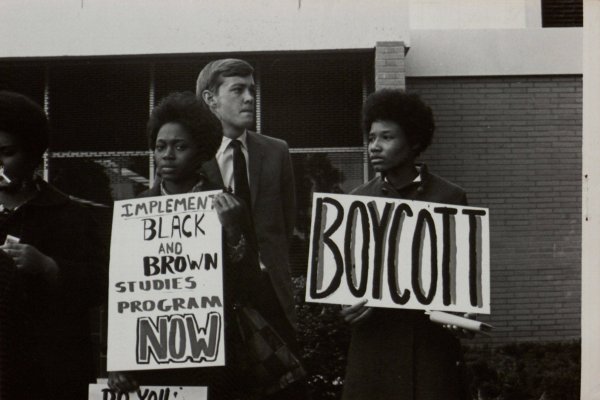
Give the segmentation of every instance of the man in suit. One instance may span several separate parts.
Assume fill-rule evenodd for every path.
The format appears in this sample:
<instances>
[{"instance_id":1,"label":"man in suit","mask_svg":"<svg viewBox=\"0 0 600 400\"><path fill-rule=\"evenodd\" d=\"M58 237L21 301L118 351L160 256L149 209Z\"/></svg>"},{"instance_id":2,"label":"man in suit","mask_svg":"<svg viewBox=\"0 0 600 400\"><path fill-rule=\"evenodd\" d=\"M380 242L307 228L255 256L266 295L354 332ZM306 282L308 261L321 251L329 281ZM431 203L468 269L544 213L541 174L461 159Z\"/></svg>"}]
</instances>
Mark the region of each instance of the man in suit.
<instances>
[{"instance_id":1,"label":"man in suit","mask_svg":"<svg viewBox=\"0 0 600 400\"><path fill-rule=\"evenodd\" d=\"M258 249L260 265L265 277L265 292L262 299L255 299L268 320L293 350L298 350L295 333L295 315L289 259L289 248L295 220L295 191L293 174L288 146L285 141L260 134L250 130L254 123L255 101L255 88L252 66L245 61L236 59L222 59L208 63L200 73L197 81L196 94L218 118L222 123L223 139L215 157L203 165L202 170L209 180L233 191L248 204L255 229L255 243Z\"/></svg>"}]
</instances>

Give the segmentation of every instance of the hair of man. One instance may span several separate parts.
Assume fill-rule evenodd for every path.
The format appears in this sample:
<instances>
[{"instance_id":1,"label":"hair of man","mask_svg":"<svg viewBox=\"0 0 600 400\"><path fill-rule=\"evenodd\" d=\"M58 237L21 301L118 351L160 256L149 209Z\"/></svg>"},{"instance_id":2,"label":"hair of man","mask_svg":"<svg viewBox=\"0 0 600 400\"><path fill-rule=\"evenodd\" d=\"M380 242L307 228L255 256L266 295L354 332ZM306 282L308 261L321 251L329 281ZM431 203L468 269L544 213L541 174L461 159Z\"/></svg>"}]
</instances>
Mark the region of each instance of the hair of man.
<instances>
[{"instance_id":1,"label":"hair of man","mask_svg":"<svg viewBox=\"0 0 600 400\"><path fill-rule=\"evenodd\" d=\"M216 93L223 82L223 78L235 76L245 77L253 74L254 68L247 62L240 59L229 58L227 59L221 59L210 62L205 66L199 74L196 84L196 96L201 97L203 92L208 89L211 93Z\"/></svg>"}]
</instances>

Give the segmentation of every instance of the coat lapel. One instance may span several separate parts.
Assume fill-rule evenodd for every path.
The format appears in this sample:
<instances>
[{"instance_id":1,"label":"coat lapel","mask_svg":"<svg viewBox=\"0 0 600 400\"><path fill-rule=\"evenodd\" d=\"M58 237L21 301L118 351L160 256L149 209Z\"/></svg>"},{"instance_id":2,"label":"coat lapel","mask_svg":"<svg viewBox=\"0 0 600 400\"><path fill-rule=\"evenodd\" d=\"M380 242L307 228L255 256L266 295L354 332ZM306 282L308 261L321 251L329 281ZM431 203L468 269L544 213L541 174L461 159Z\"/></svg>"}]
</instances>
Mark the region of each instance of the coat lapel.
<instances>
[{"instance_id":1,"label":"coat lapel","mask_svg":"<svg viewBox=\"0 0 600 400\"><path fill-rule=\"evenodd\" d=\"M210 182L220 188L224 188L224 184L216 158L212 158L212 159L206 162L202 165L201 170L206 176Z\"/></svg>"},{"instance_id":2,"label":"coat lapel","mask_svg":"<svg viewBox=\"0 0 600 400\"><path fill-rule=\"evenodd\" d=\"M256 133L252 132L248 132L247 141L249 160L249 182L251 193L251 200L253 205L256 204L256 199L258 194L258 190L262 165L262 160L264 156L264 152Z\"/></svg>"}]
</instances>

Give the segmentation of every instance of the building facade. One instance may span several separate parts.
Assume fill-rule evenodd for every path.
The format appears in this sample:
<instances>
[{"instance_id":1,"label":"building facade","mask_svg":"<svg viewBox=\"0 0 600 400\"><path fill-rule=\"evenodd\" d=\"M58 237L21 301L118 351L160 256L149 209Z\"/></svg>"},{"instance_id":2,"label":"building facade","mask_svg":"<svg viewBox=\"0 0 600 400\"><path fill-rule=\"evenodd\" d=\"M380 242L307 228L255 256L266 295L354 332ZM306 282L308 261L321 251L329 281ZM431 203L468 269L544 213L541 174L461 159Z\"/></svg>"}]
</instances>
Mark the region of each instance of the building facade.
<instances>
[{"instance_id":1,"label":"building facade","mask_svg":"<svg viewBox=\"0 0 600 400\"><path fill-rule=\"evenodd\" d=\"M145 133L146 120L154 104L171 91L194 90L196 75L209 60L232 56L248 60L256 68L257 98L256 131L287 140L291 148L298 190L299 214L293 264L296 276L305 273L308 211L312 191L348 191L370 178L360 120L360 108L367 94L381 87L395 87L419 94L433 108L437 127L432 147L422 155L432 170L466 188L470 205L490 208L491 238L492 315L480 318L496 326L494 335L479 342L497 344L525 341L575 340L581 337L581 183L582 101L581 28L543 28L541 4L527 0L494 2L483 7L468 1L453 4L439 0L435 9L422 2L385 1L375 11L363 1L323 3L299 0L292 2L267 1L261 5L280 9L277 20L255 12L251 22L238 11L233 19L242 34L222 33L213 41L207 40L208 31L223 23L227 11L219 5L211 10L215 18L201 19L208 27L191 29L188 24L203 16L202 9L191 4L154 11L185 22L178 32L176 23L165 26L139 8L111 10L97 1L65 2L65 28L46 37L42 28L35 37L17 27L22 42L5 46L0 53L0 88L23 92L43 104L51 121L52 135L42 174L73 195L104 203L133 196L152 182L154 168ZM125 12L133 11L149 18L140 30ZM106 22L122 40L109 40L101 24ZM9 2L3 14L6 19L22 14ZM440 11L453 9L452 15L440 25L435 23ZM240 11L246 11L245 3L233 1ZM122 32L114 26L129 23Z\"/></svg>"}]
</instances>

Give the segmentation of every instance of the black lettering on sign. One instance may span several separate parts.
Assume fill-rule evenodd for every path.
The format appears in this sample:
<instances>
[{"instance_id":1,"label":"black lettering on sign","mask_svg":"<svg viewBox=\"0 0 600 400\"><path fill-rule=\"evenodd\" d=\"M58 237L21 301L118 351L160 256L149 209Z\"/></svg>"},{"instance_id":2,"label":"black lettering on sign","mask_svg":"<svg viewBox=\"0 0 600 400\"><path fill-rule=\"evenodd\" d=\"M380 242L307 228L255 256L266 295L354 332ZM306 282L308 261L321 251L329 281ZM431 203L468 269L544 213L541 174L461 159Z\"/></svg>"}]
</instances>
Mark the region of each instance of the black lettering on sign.
<instances>
[{"instance_id":1,"label":"black lettering on sign","mask_svg":"<svg viewBox=\"0 0 600 400\"><path fill-rule=\"evenodd\" d=\"M354 201L349 207L344 240L344 249L345 263L346 279L350 292L356 297L360 298L366 293L369 268L370 227L368 213L365 204L359 201ZM356 243L356 239L355 235L357 220L357 212L361 219L362 240L361 259L361 271L360 278L358 278L354 256L354 250ZM355 286L355 281L359 283Z\"/></svg>"},{"instance_id":2,"label":"black lettering on sign","mask_svg":"<svg viewBox=\"0 0 600 400\"><path fill-rule=\"evenodd\" d=\"M194 314L163 316L156 317L156 322L150 317L144 317L138 318L137 329L136 360L138 364L149 364L152 357L157 364L180 363L187 361L192 361L198 363L217 360L222 320L221 314L216 312L210 312L207 316L204 327L199 327Z\"/></svg>"},{"instance_id":3,"label":"black lettering on sign","mask_svg":"<svg viewBox=\"0 0 600 400\"><path fill-rule=\"evenodd\" d=\"M382 295L382 275L385 234L389 221L389 217L393 207L394 203L386 203L381 218L379 215L375 201L370 201L367 205L373 225L373 231L375 246L374 253L372 297L376 299L381 299Z\"/></svg>"},{"instance_id":4,"label":"black lettering on sign","mask_svg":"<svg viewBox=\"0 0 600 400\"><path fill-rule=\"evenodd\" d=\"M422 209L418 215L415 229L413 237L412 250L412 270L411 274L412 282L412 287L416 297L420 303L426 305L430 304L435 296L437 285L438 274L437 265L437 238L434 221L430 213L426 209ZM427 295L424 292L422 285L422 272L423 242L425 234L425 227L429 229L430 247L430 263L431 273L430 286Z\"/></svg>"},{"instance_id":5,"label":"black lettering on sign","mask_svg":"<svg viewBox=\"0 0 600 400\"><path fill-rule=\"evenodd\" d=\"M398 276L397 272L398 268L397 263L397 255L396 253L399 246L403 224L405 216L412 217L413 213L410 207L407 204L403 203L397 206L392 220L388 242L388 256L387 260L388 276L388 284L391 297L394 303L403 305L407 303L410 297L411 292L407 289L404 289L401 294L398 286Z\"/></svg>"},{"instance_id":6,"label":"black lettering on sign","mask_svg":"<svg viewBox=\"0 0 600 400\"><path fill-rule=\"evenodd\" d=\"M456 282L451 270L451 264L455 258L455 244L454 221L454 217L457 213L457 209L449 207L436 207L433 212L442 214L442 222L443 226L442 237L443 246L442 257L442 277L443 299L443 303L445 306L456 303L455 292Z\"/></svg>"},{"instance_id":7,"label":"black lettering on sign","mask_svg":"<svg viewBox=\"0 0 600 400\"><path fill-rule=\"evenodd\" d=\"M191 258L189 255L181 256L164 255L160 256L147 256L143 257L143 266L144 276L152 276L169 273L172 274L185 272L187 269L194 270L201 269L203 266L205 270L217 269L218 265L218 253L203 253L198 260Z\"/></svg>"},{"instance_id":8,"label":"black lettering on sign","mask_svg":"<svg viewBox=\"0 0 600 400\"><path fill-rule=\"evenodd\" d=\"M168 242L166 243L162 243L159 245L158 254L175 254L179 255L183 252L182 243L180 242Z\"/></svg>"},{"instance_id":9,"label":"black lettering on sign","mask_svg":"<svg viewBox=\"0 0 600 400\"><path fill-rule=\"evenodd\" d=\"M165 216L160 216L152 218L146 218L142 219L143 223L143 237L146 242L155 239L160 239L185 238L196 237L205 235L205 231L202 227L202 222L204 218L205 214L186 215L182 217L177 214L171 217Z\"/></svg>"},{"instance_id":10,"label":"black lettering on sign","mask_svg":"<svg viewBox=\"0 0 600 400\"><path fill-rule=\"evenodd\" d=\"M140 400L169 400L170 396L170 388L166 388L157 390L151 390L146 388L145 390L138 389L137 394ZM177 391L174 392L174 397L177 397Z\"/></svg>"},{"instance_id":11,"label":"black lettering on sign","mask_svg":"<svg viewBox=\"0 0 600 400\"><path fill-rule=\"evenodd\" d=\"M341 226L343 220L344 212L342 205L334 199L327 197L318 198L316 202L315 219L312 229L312 251L310 269L311 267L310 297L316 299L325 298L337 290L341 282L344 272L342 255L335 242L331 239L331 235ZM328 287L320 292L323 286L323 269L324 247L326 245L332 253L336 266L336 272ZM334 221L326 232L325 227L328 207L324 204L330 204L336 209L337 213Z\"/></svg>"},{"instance_id":12,"label":"black lettering on sign","mask_svg":"<svg viewBox=\"0 0 600 400\"><path fill-rule=\"evenodd\" d=\"M102 396L103 400L129 400L129 393L127 392L116 392L108 388L103 388L102 391Z\"/></svg>"},{"instance_id":13,"label":"black lettering on sign","mask_svg":"<svg viewBox=\"0 0 600 400\"><path fill-rule=\"evenodd\" d=\"M171 388L162 388L157 390L153 389L144 388L143 391L141 388L136 391L136 399L143 400L169 400L171 397ZM103 400L129 400L130 396L128 392L114 391L109 388L102 388L102 394ZM178 392L174 390L173 394L176 399Z\"/></svg>"},{"instance_id":14,"label":"black lettering on sign","mask_svg":"<svg viewBox=\"0 0 600 400\"><path fill-rule=\"evenodd\" d=\"M469 217L469 288L470 302L472 306L483 307L481 280L481 217L486 215L486 210L481 210L465 209L461 212Z\"/></svg>"}]
</instances>

